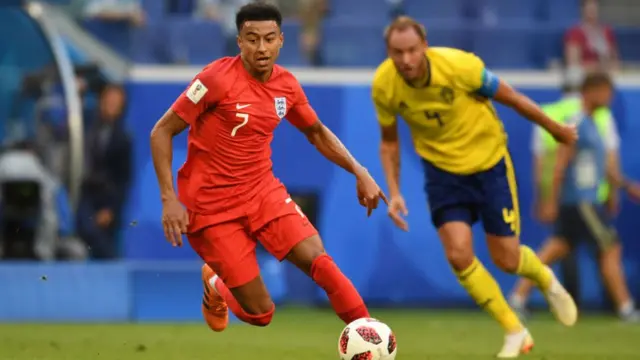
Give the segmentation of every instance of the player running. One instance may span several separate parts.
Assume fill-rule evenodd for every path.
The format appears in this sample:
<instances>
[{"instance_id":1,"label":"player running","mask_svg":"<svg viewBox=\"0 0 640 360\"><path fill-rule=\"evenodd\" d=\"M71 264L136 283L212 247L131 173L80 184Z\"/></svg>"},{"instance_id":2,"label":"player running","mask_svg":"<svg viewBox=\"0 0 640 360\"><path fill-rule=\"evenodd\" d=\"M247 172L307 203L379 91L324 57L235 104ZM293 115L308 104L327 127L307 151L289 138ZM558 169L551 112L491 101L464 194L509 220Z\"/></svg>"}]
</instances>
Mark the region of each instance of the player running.
<instances>
[{"instance_id":1,"label":"player running","mask_svg":"<svg viewBox=\"0 0 640 360\"><path fill-rule=\"evenodd\" d=\"M571 144L577 139L575 128L562 125L550 119L529 99L492 74L478 57L457 49L427 47L425 27L408 17L399 17L389 26L385 34L389 58L380 65L374 76L372 95L382 132L381 157L390 193L389 215L397 226L406 231L409 227L402 217L407 211L399 186L400 160L396 116L402 116L410 127L416 152L422 157L426 179L426 189L433 223L438 230L448 260L462 285L476 302L496 319L506 332L504 345L498 354L499 358L514 358L533 348L533 339L506 301L496 281L473 253L471 225L482 219L492 260L503 270L531 279L545 294L553 312L561 323L570 327L577 321L577 309L573 300L548 267L542 264L531 249L519 244L520 218L514 170L507 149L507 137L490 99L494 99L514 109L527 118L545 128L560 142Z\"/></svg>"},{"instance_id":2,"label":"player running","mask_svg":"<svg viewBox=\"0 0 640 360\"><path fill-rule=\"evenodd\" d=\"M597 247L600 259L600 268L603 279L615 304L619 317L624 321L639 321L640 317L627 286L622 264L622 248L611 221L619 209L616 185L625 190L631 198L640 200L640 185L624 179L619 166L619 137L612 114L609 108L613 92L612 83L607 75L595 73L586 76L579 96L548 105L543 110L558 122L577 124L581 136L572 152L578 153L570 159L563 158L556 160L558 150L555 141L540 128L535 128L533 146L536 177L538 218L545 223L555 222L553 236L546 240L537 255L546 264L551 264L566 257L582 240L587 240ZM527 279L520 279L508 302L522 317L526 317L526 303L533 285ZM607 175L598 171L598 166L603 166ZM565 179L561 184L554 184L554 179ZM587 133L598 137L586 137Z\"/></svg>"},{"instance_id":3,"label":"player running","mask_svg":"<svg viewBox=\"0 0 640 360\"><path fill-rule=\"evenodd\" d=\"M267 326L272 319L275 307L261 278L255 252L257 240L274 256L280 260L287 259L307 274L325 291L337 315L346 323L370 315L358 292L325 251L317 231L293 201L284 186L273 174L270 147L274 130L285 117L307 136L308 140L328 159L356 176L356 195L369 214L377 207L380 197L386 202L386 198L367 170L356 161L333 133L321 123L296 78L285 69L274 64L282 47L281 14L275 6L259 3L252 3L241 8L236 16L240 56L218 59L203 69L155 126L151 136L152 155L163 199L163 223L166 236L173 246L182 246L181 233L186 234L191 246L206 263L201 270L204 285L203 316L213 331L223 331L228 323L228 307L241 321L258 326ZM172 138L189 127L187 160L178 173L178 198L174 192L171 169L172 155Z\"/></svg>"}]
</instances>

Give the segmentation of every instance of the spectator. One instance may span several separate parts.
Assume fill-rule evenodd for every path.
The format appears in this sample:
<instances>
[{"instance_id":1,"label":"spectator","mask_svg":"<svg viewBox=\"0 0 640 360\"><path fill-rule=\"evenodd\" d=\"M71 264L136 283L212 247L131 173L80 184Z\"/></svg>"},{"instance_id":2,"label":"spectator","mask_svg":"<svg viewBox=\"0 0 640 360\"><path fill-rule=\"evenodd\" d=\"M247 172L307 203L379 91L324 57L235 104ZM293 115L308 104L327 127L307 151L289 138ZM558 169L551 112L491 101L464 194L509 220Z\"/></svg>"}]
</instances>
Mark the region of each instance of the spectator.
<instances>
[{"instance_id":1,"label":"spectator","mask_svg":"<svg viewBox=\"0 0 640 360\"><path fill-rule=\"evenodd\" d=\"M85 6L84 12L86 17L111 22L128 22L135 26L142 26L145 22L145 15L141 6L140 0L88 0Z\"/></svg>"},{"instance_id":2,"label":"spectator","mask_svg":"<svg viewBox=\"0 0 640 360\"><path fill-rule=\"evenodd\" d=\"M319 46L321 39L321 23L327 12L327 4L326 0L305 0L300 5L300 16L302 28L301 39L300 37L302 51L304 55L311 64L315 66L319 66L323 64L323 61L319 50Z\"/></svg>"},{"instance_id":3,"label":"spectator","mask_svg":"<svg viewBox=\"0 0 640 360\"><path fill-rule=\"evenodd\" d=\"M198 0L197 15L201 17L218 22L222 25L225 38L225 48L227 56L236 56L239 52L237 44L237 30L235 20L235 12L241 7L253 1L254 0Z\"/></svg>"},{"instance_id":4,"label":"spectator","mask_svg":"<svg viewBox=\"0 0 640 360\"><path fill-rule=\"evenodd\" d=\"M34 219L30 217L21 219L14 216L12 220L14 224L19 223L23 233L32 233L34 238L26 241L33 242L33 249L26 251L33 253L34 257L41 260L54 260L58 254L68 259L82 259L86 257L86 249L77 239L73 238L73 225L67 193L56 178L46 169L41 160L36 154L34 147L23 141L0 155L0 183L3 188L9 184L23 185L32 182L37 185L40 196L36 211L39 215ZM26 204L10 204L17 207L31 206ZM7 217L3 216L3 226L7 226ZM7 204L7 199L3 199L3 204L5 211ZM4 238L2 242L7 242L17 240ZM5 243L5 248L9 245Z\"/></svg>"},{"instance_id":5,"label":"spectator","mask_svg":"<svg viewBox=\"0 0 640 360\"><path fill-rule=\"evenodd\" d=\"M599 19L599 4L597 0L582 0L582 18L581 23L568 30L565 36L565 57L568 70L573 73L580 72L606 71L608 72L619 69L619 59L617 45L615 35L611 27L601 23ZM580 76L573 76L579 79Z\"/></svg>"},{"instance_id":6,"label":"spectator","mask_svg":"<svg viewBox=\"0 0 640 360\"><path fill-rule=\"evenodd\" d=\"M129 134L125 130L123 120L126 109L126 94L124 88L118 85L107 85L100 94L97 115L87 135L87 175L83 181L80 204L78 210L78 226L80 235L89 247L92 257L98 259L111 259L116 257L118 252L117 233L121 224L123 207L128 190L132 174L132 146Z\"/></svg>"}]
</instances>

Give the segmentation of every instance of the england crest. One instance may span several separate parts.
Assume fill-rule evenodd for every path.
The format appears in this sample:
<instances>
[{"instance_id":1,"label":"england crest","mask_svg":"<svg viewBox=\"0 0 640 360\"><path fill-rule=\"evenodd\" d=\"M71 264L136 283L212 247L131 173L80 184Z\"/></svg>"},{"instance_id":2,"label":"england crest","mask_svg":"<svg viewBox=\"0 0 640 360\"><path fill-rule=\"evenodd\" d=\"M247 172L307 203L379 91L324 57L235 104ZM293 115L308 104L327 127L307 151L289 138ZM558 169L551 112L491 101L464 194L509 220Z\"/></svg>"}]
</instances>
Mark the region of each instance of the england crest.
<instances>
[{"instance_id":1,"label":"england crest","mask_svg":"<svg viewBox=\"0 0 640 360\"><path fill-rule=\"evenodd\" d=\"M274 98L276 113L278 117L282 119L285 115L286 115L287 111L286 97L277 97L275 98Z\"/></svg>"}]
</instances>

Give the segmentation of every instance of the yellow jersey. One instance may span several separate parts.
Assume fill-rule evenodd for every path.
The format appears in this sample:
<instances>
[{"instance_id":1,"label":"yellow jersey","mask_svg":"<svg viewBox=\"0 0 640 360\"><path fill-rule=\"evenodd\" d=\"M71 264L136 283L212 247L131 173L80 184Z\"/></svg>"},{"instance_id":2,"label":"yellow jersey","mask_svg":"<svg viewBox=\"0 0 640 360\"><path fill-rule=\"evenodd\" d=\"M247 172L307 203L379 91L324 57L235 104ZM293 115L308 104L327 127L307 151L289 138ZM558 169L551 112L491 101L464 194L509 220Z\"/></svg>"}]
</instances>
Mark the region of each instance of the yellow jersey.
<instances>
[{"instance_id":1,"label":"yellow jersey","mask_svg":"<svg viewBox=\"0 0 640 360\"><path fill-rule=\"evenodd\" d=\"M434 47L426 50L427 64L429 77L425 86L420 88L414 87L407 83L396 69L391 59L385 60L376 70L372 86L372 96L379 123L383 126L394 126L398 115L409 125L416 151L424 159L442 170L459 175L466 175L488 170L498 163L507 153L507 137L502 124L490 99L495 94L499 81L490 71L486 70L483 61L473 54L458 49Z\"/></svg>"}]
</instances>

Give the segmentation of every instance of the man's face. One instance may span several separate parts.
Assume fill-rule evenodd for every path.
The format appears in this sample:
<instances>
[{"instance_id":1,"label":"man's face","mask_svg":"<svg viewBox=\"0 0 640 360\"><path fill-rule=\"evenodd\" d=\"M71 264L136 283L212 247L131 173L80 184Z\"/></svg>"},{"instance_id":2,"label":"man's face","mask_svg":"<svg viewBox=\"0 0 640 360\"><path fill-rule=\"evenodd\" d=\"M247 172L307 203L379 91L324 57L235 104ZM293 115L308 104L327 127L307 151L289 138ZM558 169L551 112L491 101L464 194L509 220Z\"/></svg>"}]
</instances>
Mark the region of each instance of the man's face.
<instances>
[{"instance_id":1,"label":"man's face","mask_svg":"<svg viewBox=\"0 0 640 360\"><path fill-rule=\"evenodd\" d=\"M604 84L592 88L592 89L587 90L586 94L587 100L595 107L609 107L612 101L613 95L613 90L608 84Z\"/></svg>"},{"instance_id":2,"label":"man's face","mask_svg":"<svg viewBox=\"0 0 640 360\"><path fill-rule=\"evenodd\" d=\"M392 60L395 66L402 76L408 81L418 80L423 74L423 64L425 60L425 53L427 45L413 28L409 28L401 30L393 30L389 36L387 48L388 55Z\"/></svg>"},{"instance_id":3,"label":"man's face","mask_svg":"<svg viewBox=\"0 0 640 360\"><path fill-rule=\"evenodd\" d=\"M119 89L115 88L110 88L105 90L100 99L100 111L102 115L102 119L105 121L113 121L117 120L122 113L124 106L125 101L124 97L124 93Z\"/></svg>"},{"instance_id":4,"label":"man's face","mask_svg":"<svg viewBox=\"0 0 640 360\"><path fill-rule=\"evenodd\" d=\"M238 39L238 45L240 49L242 57L255 71L260 73L267 72L271 70L278 56L283 43L283 35L276 22L272 21L246 21L242 27Z\"/></svg>"}]
</instances>

